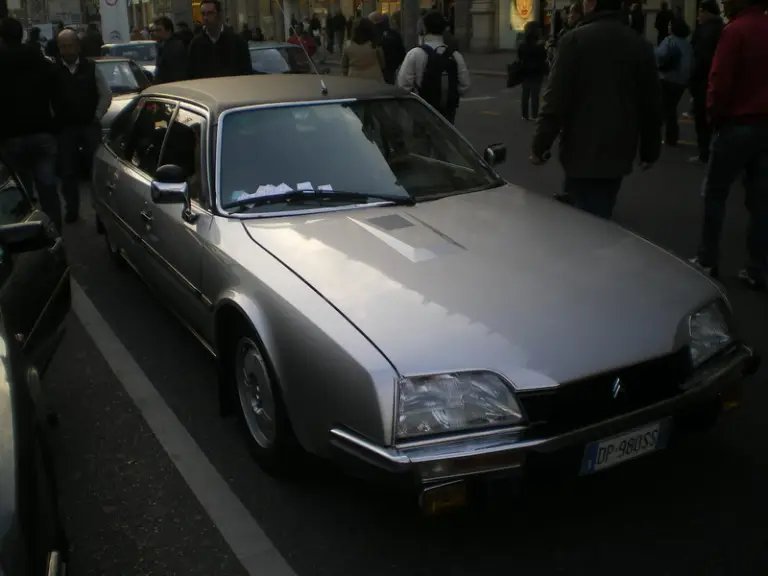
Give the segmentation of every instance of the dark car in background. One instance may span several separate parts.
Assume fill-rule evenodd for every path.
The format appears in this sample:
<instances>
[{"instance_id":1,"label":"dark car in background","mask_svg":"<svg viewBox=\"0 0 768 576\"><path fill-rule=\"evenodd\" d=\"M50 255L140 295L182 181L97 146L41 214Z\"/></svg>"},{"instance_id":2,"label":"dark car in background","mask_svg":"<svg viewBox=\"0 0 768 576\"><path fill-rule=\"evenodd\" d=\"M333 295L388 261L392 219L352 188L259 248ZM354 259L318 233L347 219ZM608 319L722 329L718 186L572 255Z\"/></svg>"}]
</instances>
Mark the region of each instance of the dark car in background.
<instances>
[{"instance_id":1,"label":"dark car in background","mask_svg":"<svg viewBox=\"0 0 768 576\"><path fill-rule=\"evenodd\" d=\"M102 46L102 55L130 59L137 63L150 77L153 81L155 71L157 56L157 46L155 41L151 40L142 40L123 43L106 44Z\"/></svg>"},{"instance_id":2,"label":"dark car in background","mask_svg":"<svg viewBox=\"0 0 768 576\"><path fill-rule=\"evenodd\" d=\"M305 51L299 46L287 43L265 42L250 42L249 47L253 71L257 74L306 74L313 73L313 63ZM329 74L330 68L324 66L316 68L320 74Z\"/></svg>"},{"instance_id":3,"label":"dark car in background","mask_svg":"<svg viewBox=\"0 0 768 576\"><path fill-rule=\"evenodd\" d=\"M64 334L65 321L71 307L69 269L61 236L42 212L36 210L16 176L0 158L0 415L0 562L0 574L7 576L64 576L67 557L67 541L59 516L55 477L47 436L47 427L51 415L44 400L41 380Z\"/></svg>"}]
</instances>

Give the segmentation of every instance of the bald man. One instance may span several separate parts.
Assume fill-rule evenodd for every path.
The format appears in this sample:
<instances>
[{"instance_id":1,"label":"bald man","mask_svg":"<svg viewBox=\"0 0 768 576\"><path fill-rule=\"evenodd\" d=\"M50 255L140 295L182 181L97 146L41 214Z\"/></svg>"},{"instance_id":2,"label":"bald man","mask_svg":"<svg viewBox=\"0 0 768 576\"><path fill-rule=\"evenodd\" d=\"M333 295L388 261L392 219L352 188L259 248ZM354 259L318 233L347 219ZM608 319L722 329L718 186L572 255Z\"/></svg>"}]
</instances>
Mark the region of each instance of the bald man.
<instances>
[{"instance_id":1,"label":"bald man","mask_svg":"<svg viewBox=\"0 0 768 576\"><path fill-rule=\"evenodd\" d=\"M53 107L56 121L60 131L58 143L59 171L62 187L62 194L65 203L64 218L65 223L72 223L78 220L80 203L79 184L81 161L85 161L90 180L90 170L93 157L101 139L101 120L111 104L112 95L105 78L98 72L94 63L86 58L81 58L80 40L75 31L66 29L57 36L57 43L61 60L56 65L56 71L58 94Z\"/></svg>"}]
</instances>

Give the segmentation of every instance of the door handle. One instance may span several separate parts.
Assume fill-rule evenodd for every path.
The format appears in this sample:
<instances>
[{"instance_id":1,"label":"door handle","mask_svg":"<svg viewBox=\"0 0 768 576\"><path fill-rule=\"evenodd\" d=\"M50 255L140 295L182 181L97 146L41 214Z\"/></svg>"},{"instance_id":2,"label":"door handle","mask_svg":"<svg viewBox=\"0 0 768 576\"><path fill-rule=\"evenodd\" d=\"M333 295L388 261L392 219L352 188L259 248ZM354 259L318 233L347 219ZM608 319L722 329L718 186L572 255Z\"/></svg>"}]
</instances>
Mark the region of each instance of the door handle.
<instances>
[{"instance_id":1,"label":"door handle","mask_svg":"<svg viewBox=\"0 0 768 576\"><path fill-rule=\"evenodd\" d=\"M63 241L61 237L57 237L53 245L49 248L49 252L50 254L54 254L58 253L61 249L63 245Z\"/></svg>"},{"instance_id":2,"label":"door handle","mask_svg":"<svg viewBox=\"0 0 768 576\"><path fill-rule=\"evenodd\" d=\"M153 216L149 213L144 210L142 210L140 214L141 217L144 222L148 225L153 221Z\"/></svg>"}]
</instances>

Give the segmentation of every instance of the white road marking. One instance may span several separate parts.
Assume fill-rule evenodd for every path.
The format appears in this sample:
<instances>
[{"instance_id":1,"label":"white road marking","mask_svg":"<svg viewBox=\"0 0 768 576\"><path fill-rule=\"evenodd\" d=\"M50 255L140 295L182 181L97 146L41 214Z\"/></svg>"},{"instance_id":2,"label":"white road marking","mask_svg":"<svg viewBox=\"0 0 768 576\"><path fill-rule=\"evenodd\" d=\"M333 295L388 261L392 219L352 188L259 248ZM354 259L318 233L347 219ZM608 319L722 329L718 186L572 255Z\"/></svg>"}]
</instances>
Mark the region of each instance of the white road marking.
<instances>
[{"instance_id":1,"label":"white road marking","mask_svg":"<svg viewBox=\"0 0 768 576\"><path fill-rule=\"evenodd\" d=\"M498 98L495 96L475 96L477 97L460 98L462 103L466 102L483 101L489 100Z\"/></svg>"},{"instance_id":2,"label":"white road marking","mask_svg":"<svg viewBox=\"0 0 768 576\"><path fill-rule=\"evenodd\" d=\"M139 410L165 451L247 572L251 576L296 576L293 571L257 523L204 454L114 333L74 278L72 284L72 305L75 313L114 373Z\"/></svg>"}]
</instances>

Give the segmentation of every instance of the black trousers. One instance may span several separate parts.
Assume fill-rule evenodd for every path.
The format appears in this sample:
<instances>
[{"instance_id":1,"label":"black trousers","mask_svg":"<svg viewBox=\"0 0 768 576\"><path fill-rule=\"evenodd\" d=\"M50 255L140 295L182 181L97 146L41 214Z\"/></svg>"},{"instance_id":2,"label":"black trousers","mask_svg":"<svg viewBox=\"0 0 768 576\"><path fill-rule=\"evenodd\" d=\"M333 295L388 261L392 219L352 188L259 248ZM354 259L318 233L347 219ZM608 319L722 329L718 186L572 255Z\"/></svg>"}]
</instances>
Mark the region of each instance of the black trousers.
<instances>
[{"instance_id":1,"label":"black trousers","mask_svg":"<svg viewBox=\"0 0 768 576\"><path fill-rule=\"evenodd\" d=\"M686 89L684 85L665 80L661 80L664 113L665 135L665 140L666 144L673 146L677 145L679 137L678 108L679 103Z\"/></svg>"},{"instance_id":2,"label":"black trousers","mask_svg":"<svg viewBox=\"0 0 768 576\"><path fill-rule=\"evenodd\" d=\"M691 87L691 93L693 100L693 111L697 141L699 159L707 163L709 159L712 129L707 117L706 102L706 87Z\"/></svg>"}]
</instances>

